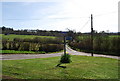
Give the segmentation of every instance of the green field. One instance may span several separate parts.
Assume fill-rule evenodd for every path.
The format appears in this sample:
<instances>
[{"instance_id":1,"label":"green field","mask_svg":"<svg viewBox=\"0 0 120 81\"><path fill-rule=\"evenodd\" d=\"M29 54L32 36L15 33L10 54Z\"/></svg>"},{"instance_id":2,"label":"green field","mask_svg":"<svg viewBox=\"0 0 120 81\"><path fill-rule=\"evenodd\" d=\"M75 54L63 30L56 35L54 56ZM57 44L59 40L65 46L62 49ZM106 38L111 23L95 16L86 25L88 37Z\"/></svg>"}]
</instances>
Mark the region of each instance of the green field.
<instances>
[{"instance_id":1,"label":"green field","mask_svg":"<svg viewBox=\"0 0 120 81\"><path fill-rule=\"evenodd\" d=\"M18 35L12 34L8 35L0 34L0 37L4 39L9 39L11 41L15 38L19 38L26 39L27 38L32 39L36 37L45 38L57 38L53 36L43 36L31 35Z\"/></svg>"},{"instance_id":2,"label":"green field","mask_svg":"<svg viewBox=\"0 0 120 81\"><path fill-rule=\"evenodd\" d=\"M84 40L91 37L91 35L80 35L82 36L77 36L76 40ZM103 36L104 38L109 37L111 38L109 39L116 37L120 37L120 35L106 35L108 36ZM100 37L98 36L92 36L95 38Z\"/></svg>"},{"instance_id":3,"label":"green field","mask_svg":"<svg viewBox=\"0 0 120 81\"><path fill-rule=\"evenodd\" d=\"M55 67L60 59L60 57L40 58L36 59L18 60L3 60L2 63L3 76L7 76L20 79L118 79L118 60L109 58L97 57L79 56L74 56L76 55L72 56L71 57L72 62L69 64L62 64L62 66L66 66L66 68L56 67Z\"/></svg>"},{"instance_id":4,"label":"green field","mask_svg":"<svg viewBox=\"0 0 120 81\"><path fill-rule=\"evenodd\" d=\"M111 35L108 37L120 37L120 35Z\"/></svg>"}]
</instances>

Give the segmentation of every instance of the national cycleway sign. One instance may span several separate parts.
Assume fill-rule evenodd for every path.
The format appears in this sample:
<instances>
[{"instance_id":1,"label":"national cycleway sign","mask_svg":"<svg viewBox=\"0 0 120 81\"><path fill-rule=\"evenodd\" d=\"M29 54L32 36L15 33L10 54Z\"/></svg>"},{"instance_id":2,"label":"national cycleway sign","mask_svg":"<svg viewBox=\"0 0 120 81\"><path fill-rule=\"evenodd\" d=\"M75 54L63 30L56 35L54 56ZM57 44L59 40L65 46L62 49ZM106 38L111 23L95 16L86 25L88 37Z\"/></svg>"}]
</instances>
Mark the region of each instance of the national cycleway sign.
<instances>
[{"instance_id":1,"label":"national cycleway sign","mask_svg":"<svg viewBox=\"0 0 120 81\"><path fill-rule=\"evenodd\" d=\"M66 40L72 40L72 37L68 36L67 35Z\"/></svg>"}]
</instances>

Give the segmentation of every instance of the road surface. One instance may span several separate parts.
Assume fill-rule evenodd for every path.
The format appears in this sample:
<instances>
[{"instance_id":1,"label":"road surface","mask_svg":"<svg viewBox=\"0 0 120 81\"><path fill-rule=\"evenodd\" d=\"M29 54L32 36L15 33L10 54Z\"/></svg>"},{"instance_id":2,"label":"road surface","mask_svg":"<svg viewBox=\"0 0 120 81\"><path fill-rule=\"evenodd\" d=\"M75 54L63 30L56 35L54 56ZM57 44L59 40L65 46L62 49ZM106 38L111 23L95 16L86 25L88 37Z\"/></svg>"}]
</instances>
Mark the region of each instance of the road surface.
<instances>
[{"instance_id":1,"label":"road surface","mask_svg":"<svg viewBox=\"0 0 120 81\"><path fill-rule=\"evenodd\" d=\"M67 51L67 52L73 55L80 55L87 56L91 56L91 53L79 52L74 50L67 46L66 45ZM120 59L118 56L105 55L101 54L93 54L95 58L96 57L105 57L109 58Z\"/></svg>"},{"instance_id":2,"label":"road surface","mask_svg":"<svg viewBox=\"0 0 120 81\"><path fill-rule=\"evenodd\" d=\"M0 60L11 60L24 59L29 59L38 58L42 58L53 57L60 56L64 53L62 52L58 53L54 53L48 54L12 54L0 55ZM67 46L66 45L66 50L69 54L74 55L80 55L87 56L91 56L91 54L89 53L79 52L74 50ZM94 54L95 57L105 57L109 58L120 59L116 56L105 55L99 54Z\"/></svg>"}]
</instances>

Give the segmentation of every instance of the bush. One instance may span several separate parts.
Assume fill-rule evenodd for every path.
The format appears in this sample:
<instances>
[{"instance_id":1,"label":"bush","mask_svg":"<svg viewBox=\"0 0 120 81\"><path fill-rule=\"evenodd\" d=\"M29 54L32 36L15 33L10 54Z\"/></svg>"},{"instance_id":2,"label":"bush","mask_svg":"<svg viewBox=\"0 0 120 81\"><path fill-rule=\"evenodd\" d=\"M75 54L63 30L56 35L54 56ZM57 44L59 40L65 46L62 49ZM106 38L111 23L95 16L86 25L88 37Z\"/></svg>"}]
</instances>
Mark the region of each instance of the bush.
<instances>
[{"instance_id":1,"label":"bush","mask_svg":"<svg viewBox=\"0 0 120 81\"><path fill-rule=\"evenodd\" d=\"M120 43L120 37L115 37L105 36L97 35L99 36L94 36L93 43L93 49L94 53L101 53L99 54L103 53L101 54L113 55L117 55L117 57L120 49L119 41ZM70 46L74 49L78 49L85 52L91 52L91 39L87 37L83 39L79 42L75 41L74 42L70 42L69 45Z\"/></svg>"},{"instance_id":2,"label":"bush","mask_svg":"<svg viewBox=\"0 0 120 81\"><path fill-rule=\"evenodd\" d=\"M71 62L70 55L69 54L65 54L61 56L60 63L70 63Z\"/></svg>"},{"instance_id":3,"label":"bush","mask_svg":"<svg viewBox=\"0 0 120 81\"><path fill-rule=\"evenodd\" d=\"M2 39L2 50L6 50L7 48L7 44L8 40L6 39Z\"/></svg>"},{"instance_id":4,"label":"bush","mask_svg":"<svg viewBox=\"0 0 120 81\"><path fill-rule=\"evenodd\" d=\"M29 49L30 47L30 43L28 42L23 42L20 47L19 50L20 51L30 51L30 49Z\"/></svg>"},{"instance_id":5,"label":"bush","mask_svg":"<svg viewBox=\"0 0 120 81\"><path fill-rule=\"evenodd\" d=\"M7 39L2 39L2 46L0 48L3 50L15 50L18 51L16 50L21 51L33 51L37 52L41 51L48 52L54 52L63 50L63 46L61 42L62 42L62 40L58 38L43 38L37 37L32 39L28 38L23 39L21 38L14 38L14 40L10 41Z\"/></svg>"},{"instance_id":6,"label":"bush","mask_svg":"<svg viewBox=\"0 0 120 81\"><path fill-rule=\"evenodd\" d=\"M63 45L61 44L43 44L39 47L39 51L51 52L55 52L58 51L63 50Z\"/></svg>"},{"instance_id":7,"label":"bush","mask_svg":"<svg viewBox=\"0 0 120 81\"><path fill-rule=\"evenodd\" d=\"M23 42L23 39L21 38L14 38L13 41L18 42Z\"/></svg>"},{"instance_id":8,"label":"bush","mask_svg":"<svg viewBox=\"0 0 120 81\"><path fill-rule=\"evenodd\" d=\"M36 43L49 44L62 44L62 39L60 38L45 38L36 37L30 41Z\"/></svg>"}]
</instances>

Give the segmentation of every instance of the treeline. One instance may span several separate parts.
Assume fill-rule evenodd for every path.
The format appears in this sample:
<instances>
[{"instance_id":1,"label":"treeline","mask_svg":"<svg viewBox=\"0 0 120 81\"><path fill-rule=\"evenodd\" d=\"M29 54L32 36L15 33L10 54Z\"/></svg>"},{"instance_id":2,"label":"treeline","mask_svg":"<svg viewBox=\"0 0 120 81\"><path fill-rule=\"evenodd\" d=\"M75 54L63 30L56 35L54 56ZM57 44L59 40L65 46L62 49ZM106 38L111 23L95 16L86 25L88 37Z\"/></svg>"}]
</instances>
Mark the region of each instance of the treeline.
<instances>
[{"instance_id":1,"label":"treeline","mask_svg":"<svg viewBox=\"0 0 120 81\"><path fill-rule=\"evenodd\" d=\"M60 37L64 35L63 31L56 31L58 30L54 31L50 30L51 31L43 30L37 30L39 29L35 30L27 30L29 29L21 30L15 30L12 28L7 28L3 26L4 27L0 27L0 30L3 32L0 32L0 34L5 34L6 35L10 34L23 35L33 35L46 36L57 36L58 37L59 36ZM76 34L76 35L78 34L74 32L70 32L68 33Z\"/></svg>"},{"instance_id":2,"label":"treeline","mask_svg":"<svg viewBox=\"0 0 120 81\"><path fill-rule=\"evenodd\" d=\"M50 30L51 31L45 30L37 30L39 29L35 30L30 30L26 29L22 30L15 30L12 28L8 28L4 26L2 27L0 27L0 32L1 30L0 34L5 34L6 35L10 34L23 35L33 35L46 36L58 36L56 37L60 36L59 37L64 35L63 31L56 31L58 30L54 31ZM72 36L71 35L71 34L75 36L72 37L77 36L78 36L82 34L88 35L92 34L90 32L86 33L76 32L73 30L68 30L68 35ZM111 32L112 33L107 33L104 31L99 32L99 33L95 30L94 31L93 30L94 34L101 34L114 35L119 35L120 33L120 32L113 33Z\"/></svg>"},{"instance_id":3,"label":"treeline","mask_svg":"<svg viewBox=\"0 0 120 81\"><path fill-rule=\"evenodd\" d=\"M120 37L112 37L99 35L98 36L94 36L93 43L93 51L94 53L98 53L112 55L119 56L120 44L119 46L120 38ZM88 52L92 52L92 48L91 50L92 46L91 41L91 37L89 36L86 37L81 39L80 38L78 42L78 40L73 42L70 42L69 45L74 49L81 51Z\"/></svg>"},{"instance_id":4,"label":"treeline","mask_svg":"<svg viewBox=\"0 0 120 81\"><path fill-rule=\"evenodd\" d=\"M33 51L37 52L41 51L48 52L54 52L63 50L63 48L62 39L56 38L52 39L54 38L43 38L37 37L33 39L28 39L14 38L14 40L12 41L7 40L9 39L2 39L2 48L0 49L5 50L9 50L24 51Z\"/></svg>"}]
</instances>

